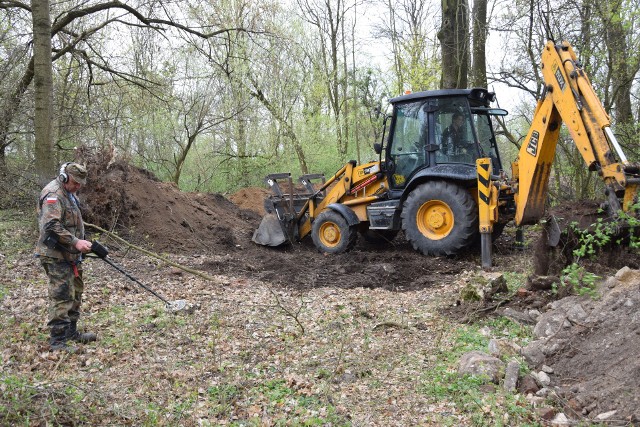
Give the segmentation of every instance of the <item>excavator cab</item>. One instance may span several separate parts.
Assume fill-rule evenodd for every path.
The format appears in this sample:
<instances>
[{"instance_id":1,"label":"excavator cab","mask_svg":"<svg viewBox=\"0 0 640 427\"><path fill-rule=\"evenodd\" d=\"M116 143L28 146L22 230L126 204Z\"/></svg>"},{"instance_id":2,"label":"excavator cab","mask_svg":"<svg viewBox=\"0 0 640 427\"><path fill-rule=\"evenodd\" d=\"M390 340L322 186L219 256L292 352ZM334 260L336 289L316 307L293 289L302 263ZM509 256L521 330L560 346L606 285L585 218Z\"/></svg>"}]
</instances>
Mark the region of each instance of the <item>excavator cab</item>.
<instances>
[{"instance_id":1,"label":"excavator cab","mask_svg":"<svg viewBox=\"0 0 640 427\"><path fill-rule=\"evenodd\" d=\"M476 180L476 159L490 157L492 164L492 169L497 172L503 170L492 125L491 116L508 114L505 110L490 108L490 103L495 99L495 95L485 89L477 89L427 91L404 95L390 100L394 110L385 155L385 168L389 175L389 181L393 190L400 191L412 187L411 182L415 179L421 181L429 177L436 177L471 183Z\"/></svg>"}]
</instances>

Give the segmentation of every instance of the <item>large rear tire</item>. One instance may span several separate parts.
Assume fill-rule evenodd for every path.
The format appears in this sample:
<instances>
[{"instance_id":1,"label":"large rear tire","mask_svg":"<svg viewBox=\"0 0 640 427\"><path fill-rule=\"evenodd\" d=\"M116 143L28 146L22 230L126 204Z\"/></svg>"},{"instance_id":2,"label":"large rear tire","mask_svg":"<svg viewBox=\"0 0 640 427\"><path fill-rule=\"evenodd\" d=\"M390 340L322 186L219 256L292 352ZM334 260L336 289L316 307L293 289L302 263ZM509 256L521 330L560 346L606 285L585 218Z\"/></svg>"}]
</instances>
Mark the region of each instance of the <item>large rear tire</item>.
<instances>
[{"instance_id":1,"label":"large rear tire","mask_svg":"<svg viewBox=\"0 0 640 427\"><path fill-rule=\"evenodd\" d=\"M446 181L436 181L420 185L413 190L403 204L402 219L402 225L407 239L415 249L426 255L453 255L472 244L477 239L478 231L478 207L471 194L464 188Z\"/></svg>"},{"instance_id":2,"label":"large rear tire","mask_svg":"<svg viewBox=\"0 0 640 427\"><path fill-rule=\"evenodd\" d=\"M321 252L336 254L346 252L350 250L355 246L357 239L357 226L349 226L345 218L337 212L330 210L326 210L319 215L313 223L312 230L312 238L315 245Z\"/></svg>"}]
</instances>

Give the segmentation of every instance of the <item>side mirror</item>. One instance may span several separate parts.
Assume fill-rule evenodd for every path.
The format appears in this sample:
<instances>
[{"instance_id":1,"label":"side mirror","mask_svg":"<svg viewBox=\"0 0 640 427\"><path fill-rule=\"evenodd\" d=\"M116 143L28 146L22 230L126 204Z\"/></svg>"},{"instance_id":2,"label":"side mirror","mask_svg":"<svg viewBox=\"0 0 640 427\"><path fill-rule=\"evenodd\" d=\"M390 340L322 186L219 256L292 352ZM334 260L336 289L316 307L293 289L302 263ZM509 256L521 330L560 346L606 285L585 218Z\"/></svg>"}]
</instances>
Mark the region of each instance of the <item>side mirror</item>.
<instances>
[{"instance_id":1,"label":"side mirror","mask_svg":"<svg viewBox=\"0 0 640 427\"><path fill-rule=\"evenodd\" d=\"M379 143L374 143L373 147L376 154L381 154L382 150L382 145Z\"/></svg>"}]
</instances>

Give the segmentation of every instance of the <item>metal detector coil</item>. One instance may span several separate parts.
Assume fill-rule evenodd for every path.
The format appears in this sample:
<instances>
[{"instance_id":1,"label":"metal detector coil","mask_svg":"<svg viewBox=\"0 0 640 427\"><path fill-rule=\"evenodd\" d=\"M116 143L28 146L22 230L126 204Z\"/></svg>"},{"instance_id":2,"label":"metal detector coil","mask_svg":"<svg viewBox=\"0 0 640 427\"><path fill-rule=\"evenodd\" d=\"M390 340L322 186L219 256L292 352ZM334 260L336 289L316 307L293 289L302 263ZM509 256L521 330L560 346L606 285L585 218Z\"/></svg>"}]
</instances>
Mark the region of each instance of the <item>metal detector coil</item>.
<instances>
[{"instance_id":1,"label":"metal detector coil","mask_svg":"<svg viewBox=\"0 0 640 427\"><path fill-rule=\"evenodd\" d=\"M107 248L97 241L92 241L91 249L94 254L118 271L150 293L162 301L165 305L166 310L175 313L183 310L186 308L187 304L186 300L181 300L169 301L151 289L111 260L107 257L109 253Z\"/></svg>"}]
</instances>

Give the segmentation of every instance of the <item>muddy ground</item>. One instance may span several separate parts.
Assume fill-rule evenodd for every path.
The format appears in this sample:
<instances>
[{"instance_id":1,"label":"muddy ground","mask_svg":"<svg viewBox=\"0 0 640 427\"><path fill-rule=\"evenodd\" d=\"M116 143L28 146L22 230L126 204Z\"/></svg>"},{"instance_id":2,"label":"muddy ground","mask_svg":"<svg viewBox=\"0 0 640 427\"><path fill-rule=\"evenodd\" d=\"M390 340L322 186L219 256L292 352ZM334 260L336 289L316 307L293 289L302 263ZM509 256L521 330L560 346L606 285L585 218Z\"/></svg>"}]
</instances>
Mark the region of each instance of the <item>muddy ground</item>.
<instances>
[{"instance_id":1,"label":"muddy ground","mask_svg":"<svg viewBox=\"0 0 640 427\"><path fill-rule=\"evenodd\" d=\"M479 250L474 249L454 257L425 257L415 252L401 234L391 243L384 246L375 246L360 239L354 250L346 254L331 256L319 253L309 240L280 248L261 247L251 242L251 237L261 218L262 204L267 191L259 188L245 189L231 195L180 192L175 185L160 182L149 173L122 162L108 163L94 160L89 172L92 179L80 194L85 213L85 221L116 232L126 239L158 253L166 253L191 262L209 274L230 277L242 284L245 280L266 282L292 292L316 290L322 288L354 289L401 292L432 290L436 292L457 281L465 272L477 271L480 264ZM615 403L620 418L628 420L635 414L633 404L637 401L638 389L620 392L620 384L605 375L609 368L609 360L593 360L591 354L565 355L574 363L580 362L582 375L556 378L565 387L572 384L579 388L582 378L604 378L599 384L588 383L601 388L602 409L607 407L607 399ZM535 240L538 232L535 228L528 231L525 249L515 245L514 230L508 227L494 245L493 270L526 275L532 271ZM624 252L614 258L602 257L593 267L600 276L613 275L624 263L638 269L636 254ZM508 303L523 310L529 304L541 310L553 296L548 292L513 297ZM628 354L628 362L638 365L636 341L630 340L628 348L623 346L617 354ZM115 259L126 258L126 251L115 241L103 236ZM156 268L152 264L133 271L144 277ZM463 316L457 310L450 310L452 321L460 321ZM561 354L553 356L556 364L563 366L565 360ZM447 308L455 304L455 296L448 295ZM620 319L620 322L638 322L634 319Z\"/></svg>"}]
</instances>

